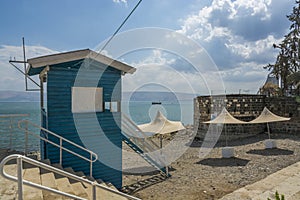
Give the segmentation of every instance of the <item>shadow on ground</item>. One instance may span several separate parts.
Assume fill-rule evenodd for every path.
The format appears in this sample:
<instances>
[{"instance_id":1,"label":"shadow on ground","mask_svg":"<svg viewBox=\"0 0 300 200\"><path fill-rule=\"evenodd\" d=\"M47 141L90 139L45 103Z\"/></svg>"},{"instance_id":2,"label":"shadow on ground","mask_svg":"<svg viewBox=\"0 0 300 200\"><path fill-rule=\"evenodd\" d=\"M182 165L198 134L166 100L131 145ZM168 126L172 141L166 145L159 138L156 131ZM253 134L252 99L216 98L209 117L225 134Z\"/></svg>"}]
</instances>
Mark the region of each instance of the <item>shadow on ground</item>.
<instances>
[{"instance_id":1,"label":"shadow on ground","mask_svg":"<svg viewBox=\"0 0 300 200\"><path fill-rule=\"evenodd\" d=\"M160 174L153 176L144 180L139 181L135 183L128 185L122 187L121 191L128 194L132 194L138 191L146 188L153 185L161 182L167 179L168 177L163 176Z\"/></svg>"},{"instance_id":2,"label":"shadow on ground","mask_svg":"<svg viewBox=\"0 0 300 200\"><path fill-rule=\"evenodd\" d=\"M133 168L123 169L123 175L147 175L151 176L156 175L161 173L153 167L149 166L150 167L146 166L142 166L144 167L137 167ZM169 172L175 171L176 170L172 167L170 167L168 168Z\"/></svg>"},{"instance_id":3,"label":"shadow on ground","mask_svg":"<svg viewBox=\"0 0 300 200\"><path fill-rule=\"evenodd\" d=\"M270 149L257 149L251 150L245 153L252 154L260 155L265 156L270 156L287 155L292 155L294 152L290 150L277 148L274 148Z\"/></svg>"},{"instance_id":4,"label":"shadow on ground","mask_svg":"<svg viewBox=\"0 0 300 200\"><path fill-rule=\"evenodd\" d=\"M212 166L217 167L238 166L246 166L248 164L249 160L233 157L231 158L210 158L204 159L198 162L195 163L198 164Z\"/></svg>"},{"instance_id":5,"label":"shadow on ground","mask_svg":"<svg viewBox=\"0 0 300 200\"><path fill-rule=\"evenodd\" d=\"M259 142L263 142L264 140L269 139L268 134L264 133L261 133L254 136L247 137L228 141L227 147L228 146L239 146L251 144ZM300 141L300 137L298 135L292 134L286 135L288 134L280 134L272 133L272 139L289 139L297 141ZM192 148L198 148L202 147L203 141L203 139L195 138L194 137L193 141L186 143L186 146L188 146ZM212 148L215 147L222 147L226 146L226 143L227 142L218 140L216 143L213 143Z\"/></svg>"}]
</instances>

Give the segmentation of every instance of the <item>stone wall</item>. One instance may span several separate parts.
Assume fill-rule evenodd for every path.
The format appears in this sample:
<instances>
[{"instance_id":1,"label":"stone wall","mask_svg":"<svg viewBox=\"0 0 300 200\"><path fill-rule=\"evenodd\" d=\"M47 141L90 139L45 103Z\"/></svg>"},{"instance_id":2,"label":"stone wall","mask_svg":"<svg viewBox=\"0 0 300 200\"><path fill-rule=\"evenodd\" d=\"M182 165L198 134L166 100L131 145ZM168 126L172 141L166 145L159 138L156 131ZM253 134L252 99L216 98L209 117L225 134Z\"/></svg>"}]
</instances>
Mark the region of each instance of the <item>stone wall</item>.
<instances>
[{"instance_id":1,"label":"stone wall","mask_svg":"<svg viewBox=\"0 0 300 200\"><path fill-rule=\"evenodd\" d=\"M282 122L270 123L271 132L295 134L300 132L300 104L296 102L296 99L292 97L268 97L261 95L238 94L236 95L230 95L200 96L194 99L194 126L197 130L197 137L203 140L208 130L209 124L201 123L209 120L218 115L224 106L235 118L245 121L250 121L258 117L265 106L272 112L280 116L291 117L291 120L287 122ZM262 133L267 132L266 124L247 124L231 125L229 123L226 127L227 139L234 139L252 136ZM224 127L219 140L224 140L225 138Z\"/></svg>"}]
</instances>

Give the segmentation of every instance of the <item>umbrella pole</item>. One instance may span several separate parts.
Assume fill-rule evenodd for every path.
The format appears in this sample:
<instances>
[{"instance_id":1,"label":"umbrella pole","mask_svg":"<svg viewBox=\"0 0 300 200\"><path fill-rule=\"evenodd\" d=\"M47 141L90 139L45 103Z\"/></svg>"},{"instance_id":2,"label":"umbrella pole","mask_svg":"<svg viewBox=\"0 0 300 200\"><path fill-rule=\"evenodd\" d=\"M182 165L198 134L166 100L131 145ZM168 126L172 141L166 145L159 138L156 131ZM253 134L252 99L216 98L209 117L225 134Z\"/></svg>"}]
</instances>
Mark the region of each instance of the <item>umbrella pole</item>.
<instances>
[{"instance_id":1,"label":"umbrella pole","mask_svg":"<svg viewBox=\"0 0 300 200\"><path fill-rule=\"evenodd\" d=\"M160 146L159 144L160 148L160 154L162 154L162 134L159 134L160 142Z\"/></svg>"},{"instance_id":2,"label":"umbrella pole","mask_svg":"<svg viewBox=\"0 0 300 200\"><path fill-rule=\"evenodd\" d=\"M268 122L267 123L268 136L270 140L270 130Z\"/></svg>"},{"instance_id":3,"label":"umbrella pole","mask_svg":"<svg viewBox=\"0 0 300 200\"><path fill-rule=\"evenodd\" d=\"M224 123L225 134L225 138L226 148L228 146L227 135L226 123L225 125Z\"/></svg>"}]
</instances>

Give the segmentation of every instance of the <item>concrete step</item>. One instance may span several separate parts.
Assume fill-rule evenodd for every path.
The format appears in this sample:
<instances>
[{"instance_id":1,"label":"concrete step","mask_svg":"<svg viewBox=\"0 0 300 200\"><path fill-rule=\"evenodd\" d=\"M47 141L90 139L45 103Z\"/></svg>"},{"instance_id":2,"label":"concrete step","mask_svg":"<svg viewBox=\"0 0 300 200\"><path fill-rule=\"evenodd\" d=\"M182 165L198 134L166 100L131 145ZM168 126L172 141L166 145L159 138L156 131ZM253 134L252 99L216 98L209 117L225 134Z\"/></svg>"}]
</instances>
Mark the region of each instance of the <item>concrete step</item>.
<instances>
[{"instance_id":1,"label":"concrete step","mask_svg":"<svg viewBox=\"0 0 300 200\"><path fill-rule=\"evenodd\" d=\"M66 193L74 195L76 193L72 190L74 189L72 188L68 178L64 177L62 178L56 178L56 182L57 184L58 190ZM69 199L71 198L63 197L61 198L65 199Z\"/></svg>"},{"instance_id":2,"label":"concrete step","mask_svg":"<svg viewBox=\"0 0 300 200\"><path fill-rule=\"evenodd\" d=\"M98 187L97 186L96 191L97 198L101 199L118 200L126 200L128 199L117 194L115 194L111 192L101 188ZM87 184L86 183L86 187L85 189L88 194L90 200L91 198L92 200L92 186ZM105 184L104 186L106 186Z\"/></svg>"},{"instance_id":3,"label":"concrete step","mask_svg":"<svg viewBox=\"0 0 300 200\"><path fill-rule=\"evenodd\" d=\"M24 184L23 191L23 198L26 199L39 200L43 200L43 195L42 190L32 187L25 185ZM27 180L40 185L41 183L40 173L40 169L37 167L34 168L32 167L25 169L24 176L23 175L24 180Z\"/></svg>"},{"instance_id":4,"label":"concrete step","mask_svg":"<svg viewBox=\"0 0 300 200\"><path fill-rule=\"evenodd\" d=\"M81 197L84 198L90 199L88 194L87 193L82 183L80 182L73 181L72 183L72 180L69 180L71 186L75 194L76 195Z\"/></svg>"},{"instance_id":5,"label":"concrete step","mask_svg":"<svg viewBox=\"0 0 300 200\"><path fill-rule=\"evenodd\" d=\"M32 166L27 164L23 166L26 168L23 171L23 178L34 183L46 186L61 191L84 198L88 199L92 199L92 186L89 184L87 184L70 179L41 168ZM62 200L71 199L54 193L24 185L23 192L23 199L42 200ZM0 176L0 199L17 199L17 183L8 180ZM100 188L97 188L96 191L98 199L120 200L127 199L119 195L110 192ZM16 176L16 164L11 164L4 166L5 172L11 175ZM82 176L92 181L97 181L92 177L84 176L83 172L74 172L72 168L68 168L64 171ZM106 183L99 179L97 182L102 185L117 190L112 184ZM57 168L62 169L60 165L52 165ZM44 163L49 164L50 162L46 160Z\"/></svg>"},{"instance_id":6,"label":"concrete step","mask_svg":"<svg viewBox=\"0 0 300 200\"><path fill-rule=\"evenodd\" d=\"M70 187L72 188L74 194L83 198L89 198L88 194L87 193L83 184L83 183L77 181L69 178ZM51 165L57 168L62 169L65 171L78 176L83 176L85 175L81 172L76 173L71 167L65 168L63 169L61 165L57 164L53 164Z\"/></svg>"},{"instance_id":7,"label":"concrete step","mask_svg":"<svg viewBox=\"0 0 300 200\"><path fill-rule=\"evenodd\" d=\"M65 168L64 167L64 171L68 172L72 174L75 174L75 170L74 172L73 168L69 167Z\"/></svg>"},{"instance_id":8,"label":"concrete step","mask_svg":"<svg viewBox=\"0 0 300 200\"><path fill-rule=\"evenodd\" d=\"M17 183L4 178L5 177L0 176L0 199L17 199ZM11 165L6 165L4 166L4 170L7 174L11 175L16 176L17 173L16 170L17 169L16 164L9 164Z\"/></svg>"},{"instance_id":9,"label":"concrete step","mask_svg":"<svg viewBox=\"0 0 300 200\"><path fill-rule=\"evenodd\" d=\"M267 191L258 196L257 199L261 199L265 197L268 198L273 195L274 195L277 190L279 194L284 194L284 195L286 199L290 199L290 197L294 195L298 192L300 191L300 177L299 173L297 174L291 174L291 176L283 180L280 181L282 182L277 182L277 185L274 187L269 191Z\"/></svg>"},{"instance_id":10,"label":"concrete step","mask_svg":"<svg viewBox=\"0 0 300 200\"><path fill-rule=\"evenodd\" d=\"M40 161L43 163L49 165L51 165L51 163L49 159L45 159Z\"/></svg>"},{"instance_id":11,"label":"concrete step","mask_svg":"<svg viewBox=\"0 0 300 200\"><path fill-rule=\"evenodd\" d=\"M289 196L289 200L299 200L300 198L300 191L299 191L290 197Z\"/></svg>"},{"instance_id":12,"label":"concrete step","mask_svg":"<svg viewBox=\"0 0 300 200\"><path fill-rule=\"evenodd\" d=\"M271 198L273 200L276 190L281 195L282 193L285 197L285 199L298 200L300 199L300 162L298 162L274 173L263 179L255 183L248 185L233 192L221 198L221 200L244 199L258 200Z\"/></svg>"},{"instance_id":13,"label":"concrete step","mask_svg":"<svg viewBox=\"0 0 300 200\"><path fill-rule=\"evenodd\" d=\"M97 195L98 196L104 199L115 200L126 200L128 199L117 194L112 193L112 192L99 188L98 187L96 191Z\"/></svg>"},{"instance_id":14,"label":"concrete step","mask_svg":"<svg viewBox=\"0 0 300 200\"><path fill-rule=\"evenodd\" d=\"M57 183L54 174L52 172L46 171L42 169L41 170L41 181L42 185L55 189L58 189ZM63 199L62 196L58 195L48 191L42 190L43 194L44 200L52 200L54 199L61 200Z\"/></svg>"}]
</instances>

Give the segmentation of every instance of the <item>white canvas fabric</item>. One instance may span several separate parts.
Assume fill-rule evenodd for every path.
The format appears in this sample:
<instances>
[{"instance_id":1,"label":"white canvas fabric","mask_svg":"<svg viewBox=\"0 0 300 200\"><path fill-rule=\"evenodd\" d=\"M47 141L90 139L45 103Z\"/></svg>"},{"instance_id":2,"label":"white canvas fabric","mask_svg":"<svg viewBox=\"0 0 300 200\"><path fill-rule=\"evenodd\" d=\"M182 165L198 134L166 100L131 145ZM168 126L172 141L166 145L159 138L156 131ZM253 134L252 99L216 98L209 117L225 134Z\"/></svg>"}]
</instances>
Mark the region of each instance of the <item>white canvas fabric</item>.
<instances>
[{"instance_id":1,"label":"white canvas fabric","mask_svg":"<svg viewBox=\"0 0 300 200\"><path fill-rule=\"evenodd\" d=\"M234 117L228 112L226 108L223 108L222 112L214 119L209 121L204 122L202 123L217 124L244 124L249 123L244 121L239 120Z\"/></svg>"},{"instance_id":2,"label":"white canvas fabric","mask_svg":"<svg viewBox=\"0 0 300 200\"><path fill-rule=\"evenodd\" d=\"M265 107L264 108L261 114L255 119L249 122L250 123L267 123L271 122L286 121L290 120L290 118L287 118L279 116L275 114L270 111Z\"/></svg>"},{"instance_id":3,"label":"white canvas fabric","mask_svg":"<svg viewBox=\"0 0 300 200\"><path fill-rule=\"evenodd\" d=\"M185 129L185 128L180 121L171 121L166 118L160 111L158 111L156 116L153 121L149 122L151 123L144 124L137 126L144 132L148 132L158 134L164 134L173 132Z\"/></svg>"}]
</instances>

